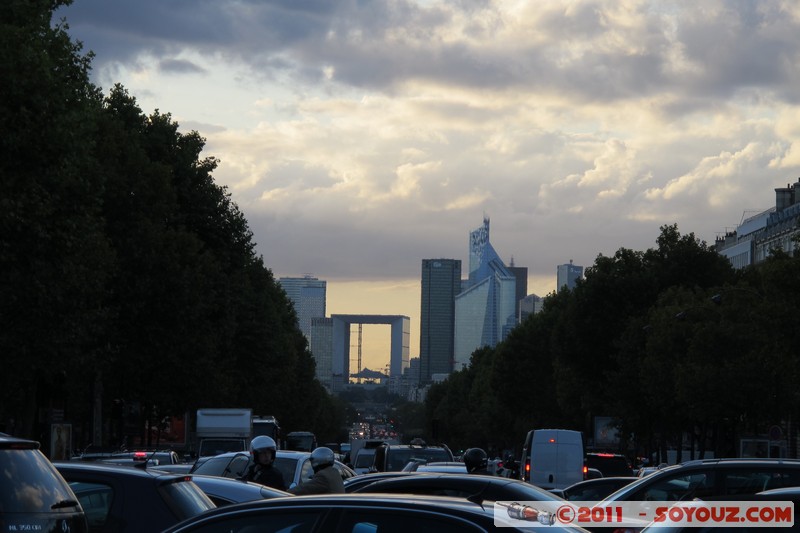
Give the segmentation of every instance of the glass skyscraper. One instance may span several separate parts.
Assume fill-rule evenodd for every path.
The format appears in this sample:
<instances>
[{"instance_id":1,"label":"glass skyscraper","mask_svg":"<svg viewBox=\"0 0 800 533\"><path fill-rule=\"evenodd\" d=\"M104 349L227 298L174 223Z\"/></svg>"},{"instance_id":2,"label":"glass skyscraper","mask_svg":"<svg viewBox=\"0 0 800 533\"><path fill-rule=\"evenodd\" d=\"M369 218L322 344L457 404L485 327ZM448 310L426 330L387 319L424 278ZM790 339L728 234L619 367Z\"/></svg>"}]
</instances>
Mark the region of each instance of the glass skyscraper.
<instances>
[{"instance_id":1,"label":"glass skyscraper","mask_svg":"<svg viewBox=\"0 0 800 533\"><path fill-rule=\"evenodd\" d=\"M460 370L469 364L470 355L476 350L485 346L493 347L504 338L516 323L516 276L507 268L490 243L489 236L489 218L484 218L483 225L470 233L470 271L467 286L455 299L454 362L453 370Z\"/></svg>"},{"instance_id":2,"label":"glass skyscraper","mask_svg":"<svg viewBox=\"0 0 800 533\"><path fill-rule=\"evenodd\" d=\"M431 382L433 374L449 374L453 369L454 351L455 297L461 290L461 261L453 259L422 259L421 289L420 352L420 374L419 378L421 382Z\"/></svg>"},{"instance_id":3,"label":"glass skyscraper","mask_svg":"<svg viewBox=\"0 0 800 533\"><path fill-rule=\"evenodd\" d=\"M557 292L560 292L564 288L571 290L575 288L577 280L581 278L583 274L583 267L573 264L572 260L570 260L569 264L558 265L557 270Z\"/></svg>"},{"instance_id":4,"label":"glass skyscraper","mask_svg":"<svg viewBox=\"0 0 800 533\"><path fill-rule=\"evenodd\" d=\"M326 316L326 282L310 275L306 275L302 277L280 277L278 282L291 301L296 313L300 330L310 341L312 319Z\"/></svg>"}]
</instances>

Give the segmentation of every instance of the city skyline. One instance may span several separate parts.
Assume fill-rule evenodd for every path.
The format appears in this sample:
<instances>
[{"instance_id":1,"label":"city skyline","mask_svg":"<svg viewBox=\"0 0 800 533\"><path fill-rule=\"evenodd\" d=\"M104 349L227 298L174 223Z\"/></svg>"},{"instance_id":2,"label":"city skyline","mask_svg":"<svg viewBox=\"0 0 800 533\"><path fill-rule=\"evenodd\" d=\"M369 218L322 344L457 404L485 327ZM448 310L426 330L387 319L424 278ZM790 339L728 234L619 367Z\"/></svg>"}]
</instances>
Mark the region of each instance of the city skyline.
<instances>
[{"instance_id":1,"label":"city skyline","mask_svg":"<svg viewBox=\"0 0 800 533\"><path fill-rule=\"evenodd\" d=\"M328 281L329 313L407 314L415 336L419 333L419 260L436 257L463 259L468 229L483 215L492 217L493 243L505 262L528 268L528 292L544 296L556 289L555 266L570 260L590 268L598 255L612 256L621 248L644 250L655 246L662 226L677 224L679 231L710 243L740 222L744 212L759 212L773 204L773 191L800 176L800 70L800 3L779 0L682 2L677 0L552 0L547 2L411 0L366 3L328 0L188 3L156 0L78 0L57 10L54 22L65 17L69 34L93 54L91 78L106 95L115 84L122 83L145 113L169 113L183 132L196 131L207 141L202 156L219 160L213 180L227 189L247 220L257 251L276 278L311 272Z\"/></svg>"}]
</instances>

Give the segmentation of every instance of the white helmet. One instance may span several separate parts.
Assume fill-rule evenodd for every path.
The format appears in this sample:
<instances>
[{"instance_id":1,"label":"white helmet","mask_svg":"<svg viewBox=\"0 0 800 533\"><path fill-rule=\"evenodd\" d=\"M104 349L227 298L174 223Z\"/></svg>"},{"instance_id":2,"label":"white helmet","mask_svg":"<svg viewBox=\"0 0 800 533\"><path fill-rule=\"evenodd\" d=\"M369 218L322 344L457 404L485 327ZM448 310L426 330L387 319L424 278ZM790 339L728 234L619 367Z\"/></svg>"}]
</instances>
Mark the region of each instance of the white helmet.
<instances>
[{"instance_id":1,"label":"white helmet","mask_svg":"<svg viewBox=\"0 0 800 533\"><path fill-rule=\"evenodd\" d=\"M270 437L264 435L255 437L251 442L250 449L254 461L257 461L258 454L263 451L269 451L271 456L270 461L271 462L275 460L277 447L275 441Z\"/></svg>"},{"instance_id":2,"label":"white helmet","mask_svg":"<svg viewBox=\"0 0 800 533\"><path fill-rule=\"evenodd\" d=\"M324 447L316 447L311 453L310 460L312 468L315 472L325 467L334 465L335 459L334 453L330 448Z\"/></svg>"}]
</instances>

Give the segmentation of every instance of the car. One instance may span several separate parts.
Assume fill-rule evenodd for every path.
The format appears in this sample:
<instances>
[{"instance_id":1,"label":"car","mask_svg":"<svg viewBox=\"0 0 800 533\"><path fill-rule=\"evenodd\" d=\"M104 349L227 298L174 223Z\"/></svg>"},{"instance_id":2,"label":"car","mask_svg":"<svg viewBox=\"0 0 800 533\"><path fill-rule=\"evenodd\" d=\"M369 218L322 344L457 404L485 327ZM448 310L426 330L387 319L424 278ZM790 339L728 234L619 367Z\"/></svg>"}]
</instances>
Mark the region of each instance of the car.
<instances>
[{"instance_id":1,"label":"car","mask_svg":"<svg viewBox=\"0 0 800 533\"><path fill-rule=\"evenodd\" d=\"M677 465L666 467L644 477L637 479L606 497L603 502L632 501L684 501L696 498L707 499L711 497L737 495L748 495L774 488L800 486L800 459L718 458L716 459L693 460Z\"/></svg>"},{"instance_id":2,"label":"car","mask_svg":"<svg viewBox=\"0 0 800 533\"><path fill-rule=\"evenodd\" d=\"M207 475L232 478L238 478L242 477L252 462L251 454L240 452L230 452L211 457L198 465L190 471L190 475ZM283 475L286 488L290 489L311 479L314 473L310 461L311 452L281 450L277 450L274 465ZM356 476L356 472L339 461L335 461L334 467L338 470L343 480Z\"/></svg>"},{"instance_id":3,"label":"car","mask_svg":"<svg viewBox=\"0 0 800 533\"><path fill-rule=\"evenodd\" d=\"M749 495L736 495L724 497L716 496L710 499L716 501L734 501L738 503L747 505L747 502L791 502L796 510L800 508L800 487L785 487L772 489ZM642 533L717 533L724 530L719 524L712 524L707 527L698 527L698 524L668 526L663 522L652 522L642 529ZM766 529L739 527L738 526L733 530L743 532ZM788 530L799 530L800 525L795 517L794 524ZM787 527L781 527L776 530L774 525L767 530L772 531L785 531Z\"/></svg>"},{"instance_id":4,"label":"car","mask_svg":"<svg viewBox=\"0 0 800 533\"><path fill-rule=\"evenodd\" d=\"M54 463L57 470L69 484L86 512L90 531L107 533L124 532L157 532L188 518L195 516L216 507L214 503L190 477L166 473L153 469L117 465L99 462L58 461Z\"/></svg>"},{"instance_id":5,"label":"car","mask_svg":"<svg viewBox=\"0 0 800 533\"><path fill-rule=\"evenodd\" d=\"M584 462L586 468L594 468L600 471L604 477L620 476L625 477L630 477L635 475L633 469L627 458L623 454L591 452L586 454Z\"/></svg>"},{"instance_id":6,"label":"car","mask_svg":"<svg viewBox=\"0 0 800 533\"><path fill-rule=\"evenodd\" d=\"M583 434L579 431L566 429L533 429L527 433L523 446L520 474L521 480L546 489L563 488L585 479L584 450Z\"/></svg>"},{"instance_id":7,"label":"car","mask_svg":"<svg viewBox=\"0 0 800 533\"><path fill-rule=\"evenodd\" d=\"M69 531L73 533L84 533L89 531L86 514L75 493L51 462L40 450L39 442L0 434L0 527L2 531L22 531L25 526L28 531Z\"/></svg>"},{"instance_id":8,"label":"car","mask_svg":"<svg viewBox=\"0 0 800 533\"><path fill-rule=\"evenodd\" d=\"M346 493L354 492L359 488L367 485L381 479L394 478L417 474L414 472L402 472L377 472L365 474L360 474L345 480L343 482Z\"/></svg>"},{"instance_id":9,"label":"car","mask_svg":"<svg viewBox=\"0 0 800 533\"><path fill-rule=\"evenodd\" d=\"M84 461L102 461L114 464L130 465L132 463L148 461L151 465L185 464L174 450L136 450L134 451L117 451L105 452L101 451L85 452L80 455L73 458L73 460Z\"/></svg>"},{"instance_id":10,"label":"car","mask_svg":"<svg viewBox=\"0 0 800 533\"><path fill-rule=\"evenodd\" d=\"M574 484L564 489L551 489L551 492L569 501L600 501L612 493L639 478L632 476L613 476L585 480Z\"/></svg>"},{"instance_id":11,"label":"car","mask_svg":"<svg viewBox=\"0 0 800 533\"><path fill-rule=\"evenodd\" d=\"M431 462L454 462L454 456L447 446L429 446L421 439L415 439L408 445L384 443L375 449L372 466L372 470L380 472L389 471L401 471L410 461Z\"/></svg>"},{"instance_id":12,"label":"car","mask_svg":"<svg viewBox=\"0 0 800 533\"><path fill-rule=\"evenodd\" d=\"M439 472L462 473L467 473L466 466L463 462L431 462L411 461L400 471L411 472Z\"/></svg>"},{"instance_id":13,"label":"car","mask_svg":"<svg viewBox=\"0 0 800 533\"><path fill-rule=\"evenodd\" d=\"M366 447L358 450L352 462L352 468L358 475L369 473L373 465L375 453L375 448L366 448Z\"/></svg>"},{"instance_id":14,"label":"car","mask_svg":"<svg viewBox=\"0 0 800 533\"><path fill-rule=\"evenodd\" d=\"M191 479L214 503L218 507L242 502L286 496L292 496L287 492L257 483L215 476L192 475Z\"/></svg>"},{"instance_id":15,"label":"car","mask_svg":"<svg viewBox=\"0 0 800 533\"><path fill-rule=\"evenodd\" d=\"M404 533L410 531L417 533L481 533L496 530L494 505L487 505L458 498L439 497L435 498L411 495L376 494L366 498L358 494L338 494L334 495L315 495L273 499L227 506L207 512L168 529L163 533L206 533L235 530L239 533L276 533L280 532L311 533L341 532L362 533ZM586 531L579 528L559 528L555 526L542 526L535 521L522 528L509 526L502 531L514 532L551 531L555 529L571 531Z\"/></svg>"},{"instance_id":16,"label":"car","mask_svg":"<svg viewBox=\"0 0 800 533\"><path fill-rule=\"evenodd\" d=\"M377 480L372 483L353 488L349 491L345 488L347 493L372 494L378 493L411 494L434 496L447 496L465 498L480 494L483 500L494 501L537 501L564 502L561 498L548 491L519 480L489 475L442 473L414 473L404 476Z\"/></svg>"}]
</instances>

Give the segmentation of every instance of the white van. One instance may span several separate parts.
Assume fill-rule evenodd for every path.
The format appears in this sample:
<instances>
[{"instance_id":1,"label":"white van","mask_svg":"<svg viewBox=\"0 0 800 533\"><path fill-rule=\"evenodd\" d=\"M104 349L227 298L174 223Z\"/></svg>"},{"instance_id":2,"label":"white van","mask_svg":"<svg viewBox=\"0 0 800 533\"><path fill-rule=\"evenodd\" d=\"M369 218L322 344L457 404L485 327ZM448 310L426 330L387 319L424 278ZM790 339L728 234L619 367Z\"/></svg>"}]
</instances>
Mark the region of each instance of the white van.
<instances>
[{"instance_id":1,"label":"white van","mask_svg":"<svg viewBox=\"0 0 800 533\"><path fill-rule=\"evenodd\" d=\"M580 481L584 480L584 445L582 432L578 431L562 429L536 429L528 432L523 448L520 472L520 476L522 480L541 488L548 489L556 488L561 489Z\"/></svg>"}]
</instances>

